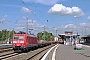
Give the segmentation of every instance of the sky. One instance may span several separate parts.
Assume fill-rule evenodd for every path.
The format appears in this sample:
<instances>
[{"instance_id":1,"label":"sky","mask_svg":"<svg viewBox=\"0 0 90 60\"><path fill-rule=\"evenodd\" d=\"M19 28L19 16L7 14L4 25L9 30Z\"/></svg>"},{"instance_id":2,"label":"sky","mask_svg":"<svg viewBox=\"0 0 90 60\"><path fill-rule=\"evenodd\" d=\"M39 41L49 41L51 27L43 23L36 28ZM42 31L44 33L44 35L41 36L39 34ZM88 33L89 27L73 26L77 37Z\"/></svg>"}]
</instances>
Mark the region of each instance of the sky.
<instances>
[{"instance_id":1,"label":"sky","mask_svg":"<svg viewBox=\"0 0 90 60\"><path fill-rule=\"evenodd\" d=\"M77 32L82 36L90 34L90 7L89 9L90 5L90 0L0 0L0 30L6 29L11 31L11 30L15 29L14 30L18 32L19 31L25 31L26 33L27 26L28 24L28 30L32 32L31 33L35 34L35 35L39 32L43 32L44 30L44 29L49 32L54 34L54 35L60 34L64 34L65 31L72 31L73 33L77 33ZM57 30L57 34L56 33Z\"/></svg>"}]
</instances>

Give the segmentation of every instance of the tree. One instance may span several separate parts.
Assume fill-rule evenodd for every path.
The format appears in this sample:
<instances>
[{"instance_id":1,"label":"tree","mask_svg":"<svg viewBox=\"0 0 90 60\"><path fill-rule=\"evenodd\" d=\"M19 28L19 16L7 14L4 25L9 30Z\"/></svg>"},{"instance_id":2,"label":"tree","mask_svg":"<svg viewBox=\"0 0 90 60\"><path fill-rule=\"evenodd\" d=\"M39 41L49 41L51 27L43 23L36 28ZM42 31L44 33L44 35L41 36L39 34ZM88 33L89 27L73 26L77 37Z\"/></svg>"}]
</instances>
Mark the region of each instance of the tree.
<instances>
[{"instance_id":1,"label":"tree","mask_svg":"<svg viewBox=\"0 0 90 60\"><path fill-rule=\"evenodd\" d=\"M43 40L42 35L42 33L41 32L37 34L38 40Z\"/></svg>"},{"instance_id":2,"label":"tree","mask_svg":"<svg viewBox=\"0 0 90 60\"><path fill-rule=\"evenodd\" d=\"M3 31L2 29L1 36L1 41L4 41L6 38L7 34L7 30L5 28Z\"/></svg>"},{"instance_id":3,"label":"tree","mask_svg":"<svg viewBox=\"0 0 90 60\"><path fill-rule=\"evenodd\" d=\"M2 34L0 30L0 42L2 39Z\"/></svg>"},{"instance_id":4,"label":"tree","mask_svg":"<svg viewBox=\"0 0 90 60\"><path fill-rule=\"evenodd\" d=\"M13 36L13 34L17 33L13 30L10 32L10 38L14 37Z\"/></svg>"},{"instance_id":5,"label":"tree","mask_svg":"<svg viewBox=\"0 0 90 60\"><path fill-rule=\"evenodd\" d=\"M10 31L7 30L7 29L3 29L5 30L0 31L0 41L3 41L7 39L11 39L14 33L16 33L14 30Z\"/></svg>"},{"instance_id":6,"label":"tree","mask_svg":"<svg viewBox=\"0 0 90 60\"><path fill-rule=\"evenodd\" d=\"M44 40L49 41L50 40L54 40L54 35L51 35L53 34L46 31L42 31L44 32L39 32L37 35L38 39L40 40Z\"/></svg>"}]
</instances>

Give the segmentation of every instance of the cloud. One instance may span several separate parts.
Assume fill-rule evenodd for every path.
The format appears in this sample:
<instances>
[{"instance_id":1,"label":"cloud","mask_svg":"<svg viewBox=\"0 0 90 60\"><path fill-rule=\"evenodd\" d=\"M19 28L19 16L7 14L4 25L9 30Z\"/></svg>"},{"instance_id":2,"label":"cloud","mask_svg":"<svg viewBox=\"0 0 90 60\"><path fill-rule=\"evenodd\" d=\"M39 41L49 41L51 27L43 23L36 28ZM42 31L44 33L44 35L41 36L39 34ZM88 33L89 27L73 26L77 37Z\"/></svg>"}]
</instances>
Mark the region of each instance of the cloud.
<instances>
[{"instance_id":1,"label":"cloud","mask_svg":"<svg viewBox=\"0 0 90 60\"><path fill-rule=\"evenodd\" d=\"M4 18L7 18L8 16L9 15L5 15Z\"/></svg>"},{"instance_id":2,"label":"cloud","mask_svg":"<svg viewBox=\"0 0 90 60\"><path fill-rule=\"evenodd\" d=\"M29 20L28 18L28 26L32 27L33 28L41 28L45 26L43 25L38 24L36 20ZM25 20L20 20L20 22L25 22L26 24L27 20L26 21L27 17L23 16L22 18Z\"/></svg>"},{"instance_id":3,"label":"cloud","mask_svg":"<svg viewBox=\"0 0 90 60\"><path fill-rule=\"evenodd\" d=\"M43 28L44 26L45 25L41 25L36 22L36 20L29 20L28 23L29 27L30 25L31 27L36 29L37 28Z\"/></svg>"},{"instance_id":4,"label":"cloud","mask_svg":"<svg viewBox=\"0 0 90 60\"><path fill-rule=\"evenodd\" d=\"M70 15L83 16L84 14L82 10L78 7L72 7L72 8L64 6L61 4L55 4L54 6L49 9L48 13L51 14L64 15Z\"/></svg>"},{"instance_id":5,"label":"cloud","mask_svg":"<svg viewBox=\"0 0 90 60\"><path fill-rule=\"evenodd\" d=\"M87 19L90 20L90 16L89 15Z\"/></svg>"},{"instance_id":6,"label":"cloud","mask_svg":"<svg viewBox=\"0 0 90 60\"><path fill-rule=\"evenodd\" d=\"M38 24L36 20L28 20L28 29L32 29L36 31L37 33L37 30L42 31L44 28L43 29L44 25L42 25ZM20 22L24 22L25 24L15 24L16 28L14 28L18 31L21 30L25 31L26 28L26 17L23 16L23 17L25 20L21 20Z\"/></svg>"},{"instance_id":7,"label":"cloud","mask_svg":"<svg viewBox=\"0 0 90 60\"><path fill-rule=\"evenodd\" d=\"M27 9L29 8L23 7L21 9L22 12L27 14L31 13L31 10Z\"/></svg>"},{"instance_id":8,"label":"cloud","mask_svg":"<svg viewBox=\"0 0 90 60\"><path fill-rule=\"evenodd\" d=\"M28 20L28 23L36 23L38 21L34 20Z\"/></svg>"},{"instance_id":9,"label":"cloud","mask_svg":"<svg viewBox=\"0 0 90 60\"><path fill-rule=\"evenodd\" d=\"M0 24L4 22L8 16L6 15L5 15L1 18L0 19Z\"/></svg>"},{"instance_id":10,"label":"cloud","mask_svg":"<svg viewBox=\"0 0 90 60\"><path fill-rule=\"evenodd\" d=\"M74 35L75 33L76 35L76 28L79 28L77 30L80 35L84 35L85 32L89 33L90 31L90 25L87 24L89 23L80 23L78 26L78 27L71 23L68 24L64 26L60 25L57 27L46 27L45 30L49 32L52 32L55 36L56 34L56 28L58 30L57 33L60 34L64 33L66 31L72 31ZM32 33L37 34L39 32L45 31L44 30L44 26L46 25L41 25L36 22L34 23L31 22L30 24L29 22L28 29L33 29L32 32ZM26 32L26 25L24 25L18 24L15 29L18 33L18 31L22 31ZM30 21L31 21L31 20L30 19ZM32 24L31 25L31 23L32 23Z\"/></svg>"},{"instance_id":11,"label":"cloud","mask_svg":"<svg viewBox=\"0 0 90 60\"><path fill-rule=\"evenodd\" d=\"M75 28L77 27L72 24L68 24L63 28Z\"/></svg>"},{"instance_id":12,"label":"cloud","mask_svg":"<svg viewBox=\"0 0 90 60\"><path fill-rule=\"evenodd\" d=\"M86 26L88 24L86 23L80 23L80 26Z\"/></svg>"},{"instance_id":13,"label":"cloud","mask_svg":"<svg viewBox=\"0 0 90 60\"><path fill-rule=\"evenodd\" d=\"M0 19L0 24L4 22L6 20L3 18Z\"/></svg>"},{"instance_id":14,"label":"cloud","mask_svg":"<svg viewBox=\"0 0 90 60\"><path fill-rule=\"evenodd\" d=\"M25 27L17 27L15 28L14 28L17 32L20 31L26 30L25 29Z\"/></svg>"},{"instance_id":15,"label":"cloud","mask_svg":"<svg viewBox=\"0 0 90 60\"><path fill-rule=\"evenodd\" d=\"M15 24L15 26L20 27L24 27L24 25L22 24Z\"/></svg>"},{"instance_id":16,"label":"cloud","mask_svg":"<svg viewBox=\"0 0 90 60\"><path fill-rule=\"evenodd\" d=\"M36 20L28 20L28 24L32 24L33 22L33 24L37 22ZM25 16L24 18L23 16L24 20L20 20L20 22L27 22L27 18Z\"/></svg>"},{"instance_id":17,"label":"cloud","mask_svg":"<svg viewBox=\"0 0 90 60\"><path fill-rule=\"evenodd\" d=\"M61 0L24 0L22 1L29 2L40 3L40 4L51 5L55 4Z\"/></svg>"},{"instance_id":18,"label":"cloud","mask_svg":"<svg viewBox=\"0 0 90 60\"><path fill-rule=\"evenodd\" d=\"M34 27L39 28L44 28L45 25L40 25L38 24Z\"/></svg>"}]
</instances>

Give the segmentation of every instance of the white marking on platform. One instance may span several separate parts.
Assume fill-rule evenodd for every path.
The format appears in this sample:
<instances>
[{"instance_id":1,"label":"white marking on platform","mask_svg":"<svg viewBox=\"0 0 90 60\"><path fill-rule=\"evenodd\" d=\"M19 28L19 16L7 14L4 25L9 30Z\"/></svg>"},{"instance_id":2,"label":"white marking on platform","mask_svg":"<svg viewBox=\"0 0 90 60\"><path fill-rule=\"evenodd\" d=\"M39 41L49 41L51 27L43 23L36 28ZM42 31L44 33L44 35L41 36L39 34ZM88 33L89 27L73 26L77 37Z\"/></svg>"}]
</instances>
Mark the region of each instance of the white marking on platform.
<instances>
[{"instance_id":1,"label":"white marking on platform","mask_svg":"<svg viewBox=\"0 0 90 60\"><path fill-rule=\"evenodd\" d=\"M47 56L52 49L58 45L58 44L54 46L42 57L42 59L40 60L45 60Z\"/></svg>"},{"instance_id":2,"label":"white marking on platform","mask_svg":"<svg viewBox=\"0 0 90 60\"><path fill-rule=\"evenodd\" d=\"M90 48L90 46L84 45L82 46Z\"/></svg>"},{"instance_id":3,"label":"white marking on platform","mask_svg":"<svg viewBox=\"0 0 90 60\"><path fill-rule=\"evenodd\" d=\"M58 44L54 50L52 57L52 60L55 60L56 51L59 45Z\"/></svg>"}]
</instances>

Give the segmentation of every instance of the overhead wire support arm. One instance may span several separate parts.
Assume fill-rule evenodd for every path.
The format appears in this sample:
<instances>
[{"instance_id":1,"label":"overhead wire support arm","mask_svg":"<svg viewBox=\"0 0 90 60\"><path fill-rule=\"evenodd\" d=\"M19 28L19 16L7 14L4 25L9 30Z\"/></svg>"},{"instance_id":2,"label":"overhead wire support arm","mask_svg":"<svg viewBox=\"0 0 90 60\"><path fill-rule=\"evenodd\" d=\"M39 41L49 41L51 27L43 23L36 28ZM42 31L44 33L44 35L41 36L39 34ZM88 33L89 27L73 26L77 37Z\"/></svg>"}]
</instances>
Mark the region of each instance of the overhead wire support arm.
<instances>
[{"instance_id":1,"label":"overhead wire support arm","mask_svg":"<svg viewBox=\"0 0 90 60\"><path fill-rule=\"evenodd\" d=\"M28 35L28 17L26 17L26 32Z\"/></svg>"}]
</instances>

